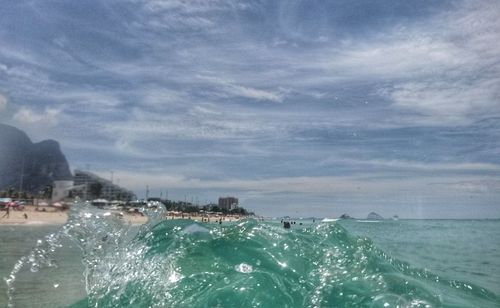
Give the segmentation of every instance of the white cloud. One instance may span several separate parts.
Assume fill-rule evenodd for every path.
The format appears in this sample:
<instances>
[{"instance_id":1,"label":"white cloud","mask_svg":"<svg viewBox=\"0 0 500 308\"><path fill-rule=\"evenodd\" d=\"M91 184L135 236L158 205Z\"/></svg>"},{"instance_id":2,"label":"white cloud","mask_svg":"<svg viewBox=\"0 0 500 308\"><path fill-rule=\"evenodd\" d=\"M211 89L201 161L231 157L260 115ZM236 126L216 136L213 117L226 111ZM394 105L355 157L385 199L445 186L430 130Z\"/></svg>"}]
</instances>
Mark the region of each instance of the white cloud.
<instances>
[{"instance_id":1,"label":"white cloud","mask_svg":"<svg viewBox=\"0 0 500 308\"><path fill-rule=\"evenodd\" d=\"M396 86L390 93L390 97L394 102L394 106L418 112L425 117L419 122L434 125L451 125L459 123L468 124L476 119L474 115L497 114L500 112L500 77L480 80L474 80L469 82L462 80L456 82L450 81L429 81L405 83Z\"/></svg>"},{"instance_id":2,"label":"white cloud","mask_svg":"<svg viewBox=\"0 0 500 308\"><path fill-rule=\"evenodd\" d=\"M219 111L218 112L216 108L217 107L212 104L208 105L207 104L203 105L197 105L190 109L189 113L194 116L219 116L223 114L223 113Z\"/></svg>"},{"instance_id":3,"label":"white cloud","mask_svg":"<svg viewBox=\"0 0 500 308\"><path fill-rule=\"evenodd\" d=\"M475 163L433 162L423 162L403 160L366 160L350 159L339 157L332 157L320 163L326 165L344 163L358 165L367 165L375 167L382 167L387 170L396 169L402 171L432 171L441 172L446 171L467 172L476 171L474 172L489 171L500 172L500 165L489 163Z\"/></svg>"},{"instance_id":4,"label":"white cloud","mask_svg":"<svg viewBox=\"0 0 500 308\"><path fill-rule=\"evenodd\" d=\"M181 106L187 102L191 101L191 98L188 93L181 91L165 87L162 88L148 87L147 88L139 89L132 92L139 97L139 101L136 103L142 104L153 107L170 106L174 106L176 105Z\"/></svg>"},{"instance_id":5,"label":"white cloud","mask_svg":"<svg viewBox=\"0 0 500 308\"><path fill-rule=\"evenodd\" d=\"M396 31L382 42L347 53L339 62L349 67L348 71L356 72L355 68L368 76L379 78L394 78L396 82L391 88L383 90L394 103L393 106L403 111L416 112L421 118L409 117L408 119L424 125L456 125L467 124L485 115L494 116L500 114L500 66L498 62L500 55L500 7L497 2L470 2L458 10L438 15L424 24L418 24L413 28Z\"/></svg>"},{"instance_id":6,"label":"white cloud","mask_svg":"<svg viewBox=\"0 0 500 308\"><path fill-rule=\"evenodd\" d=\"M277 91L264 90L248 86L240 85L234 83L224 79L216 77L206 76L200 76L199 74L198 78L202 80L207 81L211 83L215 92L222 96L233 97L241 97L264 101L282 102L284 98L286 93L281 89Z\"/></svg>"},{"instance_id":7,"label":"white cloud","mask_svg":"<svg viewBox=\"0 0 500 308\"><path fill-rule=\"evenodd\" d=\"M445 189L451 189L459 191L463 191L471 193L485 194L490 193L500 193L500 181L496 179L471 179L473 180L456 181L452 181L445 183L432 183L432 185L436 185L444 188Z\"/></svg>"},{"instance_id":8,"label":"white cloud","mask_svg":"<svg viewBox=\"0 0 500 308\"><path fill-rule=\"evenodd\" d=\"M333 176L313 177L309 176L293 177L282 177L255 179L204 180L197 178L188 178L182 175L150 172L146 173L115 170L115 176L120 178L122 185L131 189L142 189L146 183L152 188L170 187L168 189L201 189L235 191L242 191L260 194L291 193L317 195L327 195L331 196L360 194L364 196L399 195L406 193L431 196L447 196L464 194L476 192L478 193L487 191L494 192L500 192L498 188L498 180L494 177L476 176L472 175L460 177L455 176L451 177L444 176L434 177L376 178L348 176ZM472 188L464 191L464 187Z\"/></svg>"},{"instance_id":9,"label":"white cloud","mask_svg":"<svg viewBox=\"0 0 500 308\"><path fill-rule=\"evenodd\" d=\"M136 109L131 112L127 121L113 122L104 123L103 132L112 136L118 136L123 140L129 140L129 144L133 144L135 140L145 141L160 138L167 138L180 140L201 139L209 140L235 138L239 138L242 140L248 137L254 137L266 135L278 134L281 131L276 127L274 123L267 123L264 119L260 119L251 114L232 114L229 119L224 113L204 107L199 106L195 106L186 110L174 113L158 113L146 111L142 109Z\"/></svg>"},{"instance_id":10,"label":"white cloud","mask_svg":"<svg viewBox=\"0 0 500 308\"><path fill-rule=\"evenodd\" d=\"M21 107L13 116L14 120L22 124L40 124L44 125L53 126L57 124L61 115L61 110L51 108L47 108L43 111L38 111L25 107Z\"/></svg>"},{"instance_id":11,"label":"white cloud","mask_svg":"<svg viewBox=\"0 0 500 308\"><path fill-rule=\"evenodd\" d=\"M72 88L68 87L67 89L46 93L46 98L60 103L65 105L72 106L78 105L78 108L85 107L93 110L97 113L101 109L111 111L111 112L122 103L119 96L123 93L120 91L112 91L102 90L90 87L88 88Z\"/></svg>"},{"instance_id":12,"label":"white cloud","mask_svg":"<svg viewBox=\"0 0 500 308\"><path fill-rule=\"evenodd\" d=\"M276 102L282 102L283 98L283 94L278 92L274 92L262 90L254 88L236 85L227 85L227 93L242 97L250 98L258 100L264 100Z\"/></svg>"},{"instance_id":13,"label":"white cloud","mask_svg":"<svg viewBox=\"0 0 500 308\"><path fill-rule=\"evenodd\" d=\"M279 50L282 54L280 61L270 63L269 67L274 67L278 64L286 64L285 76L276 79L287 82L284 86L294 87L296 91L303 93L312 88L321 89L347 84L352 86L378 83L381 90L375 94L381 94L393 102L391 111L395 111L398 118L388 115L393 124L402 125L466 125L485 116L500 115L500 65L497 61L500 57L500 4L495 1L465 1L454 10L434 15L422 20L389 29L365 40L347 40L337 44L329 44L324 47L301 50L297 53Z\"/></svg>"},{"instance_id":14,"label":"white cloud","mask_svg":"<svg viewBox=\"0 0 500 308\"><path fill-rule=\"evenodd\" d=\"M6 109L8 101L6 97L1 94L0 95L0 112L1 112Z\"/></svg>"},{"instance_id":15,"label":"white cloud","mask_svg":"<svg viewBox=\"0 0 500 308\"><path fill-rule=\"evenodd\" d=\"M134 2L139 3L141 8L141 12L145 15L143 19L144 21L143 25L151 29L156 29L163 30L167 29L172 30L179 30L202 31L207 32L215 30L217 31L224 30L223 27L218 27L217 19L221 17L217 15L223 12L228 12L238 10L243 10L249 8L248 4L233 0L191 1L182 1L176 0L170 1L148 0L134 0Z\"/></svg>"}]
</instances>

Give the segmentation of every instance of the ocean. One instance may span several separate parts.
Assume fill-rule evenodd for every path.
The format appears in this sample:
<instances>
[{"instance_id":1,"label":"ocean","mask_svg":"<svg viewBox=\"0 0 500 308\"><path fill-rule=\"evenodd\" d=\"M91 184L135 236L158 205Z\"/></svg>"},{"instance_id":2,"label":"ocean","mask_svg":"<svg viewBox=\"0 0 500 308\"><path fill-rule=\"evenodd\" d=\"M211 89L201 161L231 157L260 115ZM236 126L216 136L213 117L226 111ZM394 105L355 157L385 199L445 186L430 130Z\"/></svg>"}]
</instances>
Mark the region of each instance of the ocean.
<instances>
[{"instance_id":1,"label":"ocean","mask_svg":"<svg viewBox=\"0 0 500 308\"><path fill-rule=\"evenodd\" d=\"M86 207L73 211L66 226L0 226L0 276L6 278L0 287L0 306L23 307L500 307L500 220L397 220L372 221L344 220L329 224L298 219L291 229L284 229L278 220L261 221L249 219L233 223L215 224L194 223L188 220L159 221L153 217L151 222L141 227L125 225L118 219L104 217L103 213Z\"/></svg>"}]
</instances>

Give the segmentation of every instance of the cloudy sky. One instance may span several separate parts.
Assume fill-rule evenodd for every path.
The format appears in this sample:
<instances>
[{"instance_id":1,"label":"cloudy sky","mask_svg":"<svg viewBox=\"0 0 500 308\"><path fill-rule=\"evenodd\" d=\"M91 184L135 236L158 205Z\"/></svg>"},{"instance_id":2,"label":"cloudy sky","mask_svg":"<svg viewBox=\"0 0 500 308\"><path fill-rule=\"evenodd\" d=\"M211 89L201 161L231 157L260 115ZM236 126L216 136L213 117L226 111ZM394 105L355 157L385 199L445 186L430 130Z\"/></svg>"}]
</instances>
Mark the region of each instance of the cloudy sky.
<instances>
[{"instance_id":1,"label":"cloudy sky","mask_svg":"<svg viewBox=\"0 0 500 308\"><path fill-rule=\"evenodd\" d=\"M72 168L89 169L109 179L113 171L114 181L144 196L147 184L151 195L167 195L172 199L206 202L225 194L239 197L242 205L264 215L319 216L335 217L345 213L364 218L373 209L384 216L457 218L468 217L500 217L500 1L367 1L349 0L326 1L148 0L91 1L39 1L5 0L0 3L0 121L25 130L35 142L49 138L59 140Z\"/></svg>"}]
</instances>

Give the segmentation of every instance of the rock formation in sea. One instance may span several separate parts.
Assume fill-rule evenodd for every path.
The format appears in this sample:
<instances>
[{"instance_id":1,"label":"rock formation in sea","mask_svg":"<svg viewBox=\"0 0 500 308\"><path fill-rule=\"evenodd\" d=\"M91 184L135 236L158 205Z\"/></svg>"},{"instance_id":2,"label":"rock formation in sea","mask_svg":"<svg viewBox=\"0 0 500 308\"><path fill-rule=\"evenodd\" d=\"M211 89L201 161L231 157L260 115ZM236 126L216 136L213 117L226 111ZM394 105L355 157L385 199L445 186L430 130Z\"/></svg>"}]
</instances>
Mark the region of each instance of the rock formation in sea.
<instances>
[{"instance_id":1,"label":"rock formation in sea","mask_svg":"<svg viewBox=\"0 0 500 308\"><path fill-rule=\"evenodd\" d=\"M367 219L370 220L383 220L384 218L380 215L374 212L372 212L368 214Z\"/></svg>"},{"instance_id":2,"label":"rock formation in sea","mask_svg":"<svg viewBox=\"0 0 500 308\"><path fill-rule=\"evenodd\" d=\"M36 143L32 142L25 132L14 127L0 123L0 190L4 190L12 188L17 191L21 189L26 192L37 193L48 185L52 185L54 180L60 180L71 179L72 175L66 158L61 150L58 142L53 140L46 140Z\"/></svg>"},{"instance_id":3,"label":"rock formation in sea","mask_svg":"<svg viewBox=\"0 0 500 308\"><path fill-rule=\"evenodd\" d=\"M354 218L349 215L347 214L342 214L339 218L342 219L352 219Z\"/></svg>"}]
</instances>

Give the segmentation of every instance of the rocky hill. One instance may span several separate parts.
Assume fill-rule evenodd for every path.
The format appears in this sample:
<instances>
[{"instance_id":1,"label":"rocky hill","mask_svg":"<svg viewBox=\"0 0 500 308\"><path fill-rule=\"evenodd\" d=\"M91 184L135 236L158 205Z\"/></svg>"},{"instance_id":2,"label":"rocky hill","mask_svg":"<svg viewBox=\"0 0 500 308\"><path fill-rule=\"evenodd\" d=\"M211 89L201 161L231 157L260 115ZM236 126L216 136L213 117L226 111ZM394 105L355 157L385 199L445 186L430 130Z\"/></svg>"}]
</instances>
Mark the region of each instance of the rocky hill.
<instances>
[{"instance_id":1,"label":"rocky hill","mask_svg":"<svg viewBox=\"0 0 500 308\"><path fill-rule=\"evenodd\" d=\"M0 190L4 190L11 187L18 191L22 180L22 190L27 192L36 193L48 185L52 184L53 180L69 179L72 177L68 163L64 155L61 150L58 142L53 140L47 140L36 143L32 142L26 133L14 127L0 123Z\"/></svg>"},{"instance_id":2,"label":"rocky hill","mask_svg":"<svg viewBox=\"0 0 500 308\"><path fill-rule=\"evenodd\" d=\"M384 218L380 215L374 212L372 212L368 214L367 219L370 220L383 220Z\"/></svg>"}]
</instances>

